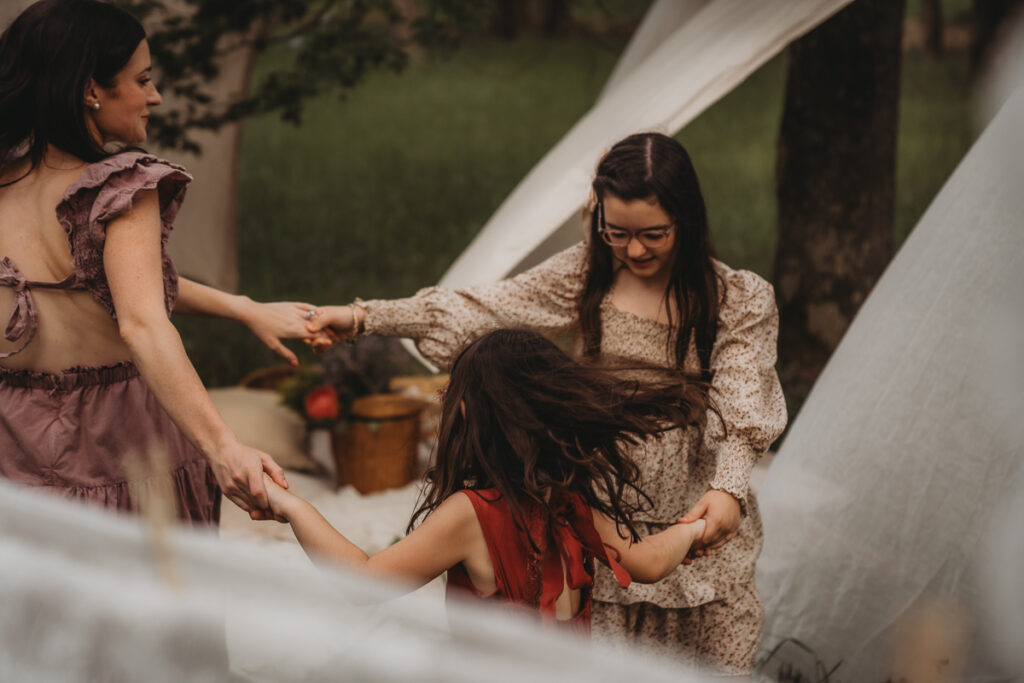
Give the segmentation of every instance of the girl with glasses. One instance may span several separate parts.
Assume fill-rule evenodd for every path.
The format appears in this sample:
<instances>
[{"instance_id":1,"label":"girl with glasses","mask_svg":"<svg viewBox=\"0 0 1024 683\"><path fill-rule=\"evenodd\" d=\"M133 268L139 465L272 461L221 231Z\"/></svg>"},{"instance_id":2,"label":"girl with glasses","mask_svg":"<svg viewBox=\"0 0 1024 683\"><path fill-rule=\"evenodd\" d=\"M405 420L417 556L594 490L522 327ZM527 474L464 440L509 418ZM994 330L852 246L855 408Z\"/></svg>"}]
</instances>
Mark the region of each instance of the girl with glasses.
<instances>
[{"instance_id":1,"label":"girl with glasses","mask_svg":"<svg viewBox=\"0 0 1024 683\"><path fill-rule=\"evenodd\" d=\"M594 590L593 631L595 639L631 644L704 665L724 674L749 675L759 643L763 611L754 583L754 567L762 542L761 520L748 481L754 463L780 434L786 423L785 403L775 369L778 319L773 289L753 272L732 269L715 258L699 183L688 154L676 140L656 133L635 134L615 144L600 161L592 185L587 239L524 273L498 283L459 290L429 287L406 299L368 301L320 309L309 326L311 333L329 329L341 337L360 333L411 337L424 357L445 368L465 342L495 328L522 327L555 338L573 335L577 354L610 367L652 363L662 369L657 381L697 374L722 416L706 420L703 429L681 428L655 434L629 450L654 505L633 519L641 536L664 531L679 518L707 523L690 561L657 584L620 587L611 573L599 568ZM631 373L636 379L656 381L649 373Z\"/></svg>"}]
</instances>

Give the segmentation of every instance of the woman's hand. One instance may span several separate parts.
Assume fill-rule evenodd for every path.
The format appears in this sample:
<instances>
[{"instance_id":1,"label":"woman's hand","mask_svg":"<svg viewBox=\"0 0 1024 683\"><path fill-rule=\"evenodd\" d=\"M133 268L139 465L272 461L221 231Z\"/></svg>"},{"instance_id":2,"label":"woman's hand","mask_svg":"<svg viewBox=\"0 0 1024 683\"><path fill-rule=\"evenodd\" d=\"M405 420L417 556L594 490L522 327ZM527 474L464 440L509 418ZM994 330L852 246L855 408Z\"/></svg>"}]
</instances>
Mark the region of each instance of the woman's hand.
<instances>
[{"instance_id":1,"label":"woman's hand","mask_svg":"<svg viewBox=\"0 0 1024 683\"><path fill-rule=\"evenodd\" d=\"M310 304L298 302L280 302L262 303L246 298L240 307L237 318L249 328L258 339L293 366L299 364L296 355L282 343L281 339L291 338L300 339L312 345L330 343L326 333L309 331L307 324L316 316L317 308Z\"/></svg>"},{"instance_id":2,"label":"woman's hand","mask_svg":"<svg viewBox=\"0 0 1024 683\"><path fill-rule=\"evenodd\" d=\"M264 480L265 472L278 486L287 488L288 484L282 468L267 454L242 444L236 440L232 440L208 458L217 481L226 497L248 513L253 520L269 519L272 513Z\"/></svg>"},{"instance_id":3,"label":"woman's hand","mask_svg":"<svg viewBox=\"0 0 1024 683\"><path fill-rule=\"evenodd\" d=\"M319 352L328 348L335 342L344 340L354 335L357 322L354 316L355 304L338 306L327 306L316 308L310 321L305 325L307 332L317 337L308 343L315 351ZM329 341L324 343L324 337Z\"/></svg>"},{"instance_id":4,"label":"woman's hand","mask_svg":"<svg viewBox=\"0 0 1024 683\"><path fill-rule=\"evenodd\" d=\"M316 307L310 304L298 302L283 302L263 303L255 301L247 296L229 294L208 286L197 283L186 278L179 278L179 294L175 303L174 312L180 314L222 317L243 323L269 348L284 358L291 365L297 365L297 357L281 343L281 339L295 338L310 343L319 338L308 330L305 326L315 313ZM319 336L321 342L331 343L324 334Z\"/></svg>"},{"instance_id":5,"label":"woman's hand","mask_svg":"<svg viewBox=\"0 0 1024 683\"><path fill-rule=\"evenodd\" d=\"M687 563L695 557L709 554L710 551L720 547L735 537L741 521L741 511L739 501L732 495L724 491L711 489L678 522L683 523L692 523L702 518L706 520L706 526L700 538L695 544Z\"/></svg>"}]
</instances>

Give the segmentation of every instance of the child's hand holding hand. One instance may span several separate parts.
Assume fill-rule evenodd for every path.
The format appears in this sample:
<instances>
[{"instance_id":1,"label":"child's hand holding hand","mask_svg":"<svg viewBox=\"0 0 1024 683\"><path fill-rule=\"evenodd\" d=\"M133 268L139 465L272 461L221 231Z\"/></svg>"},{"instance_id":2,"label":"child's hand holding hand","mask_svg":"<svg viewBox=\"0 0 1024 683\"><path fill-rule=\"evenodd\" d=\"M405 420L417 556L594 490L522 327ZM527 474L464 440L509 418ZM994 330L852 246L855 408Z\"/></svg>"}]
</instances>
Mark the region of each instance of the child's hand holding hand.
<instances>
[{"instance_id":1,"label":"child's hand holding hand","mask_svg":"<svg viewBox=\"0 0 1024 683\"><path fill-rule=\"evenodd\" d=\"M338 306L326 306L318 308L306 326L308 332L317 336L315 341L310 344L316 352L320 352L329 348L331 344L351 338L359 333L366 315L365 310L357 304Z\"/></svg>"},{"instance_id":2,"label":"child's hand holding hand","mask_svg":"<svg viewBox=\"0 0 1024 683\"><path fill-rule=\"evenodd\" d=\"M691 564L695 558L696 558L708 553L700 546L703 541L703 537L707 529L707 522L702 518L692 522L686 518L678 519L676 524L687 528L691 532L689 549L682 562L685 566Z\"/></svg>"},{"instance_id":3,"label":"child's hand holding hand","mask_svg":"<svg viewBox=\"0 0 1024 683\"><path fill-rule=\"evenodd\" d=\"M736 536L742 518L739 501L727 492L714 489L710 489L686 515L679 521L683 523L692 523L699 519L705 519L707 525L699 540L695 545L697 549L687 558L687 564L695 557L706 556L713 550L719 548Z\"/></svg>"},{"instance_id":4,"label":"child's hand holding hand","mask_svg":"<svg viewBox=\"0 0 1024 683\"><path fill-rule=\"evenodd\" d=\"M282 523L289 523L289 512L297 502L303 500L277 484L268 475L264 474L264 481L271 511L275 520Z\"/></svg>"}]
</instances>

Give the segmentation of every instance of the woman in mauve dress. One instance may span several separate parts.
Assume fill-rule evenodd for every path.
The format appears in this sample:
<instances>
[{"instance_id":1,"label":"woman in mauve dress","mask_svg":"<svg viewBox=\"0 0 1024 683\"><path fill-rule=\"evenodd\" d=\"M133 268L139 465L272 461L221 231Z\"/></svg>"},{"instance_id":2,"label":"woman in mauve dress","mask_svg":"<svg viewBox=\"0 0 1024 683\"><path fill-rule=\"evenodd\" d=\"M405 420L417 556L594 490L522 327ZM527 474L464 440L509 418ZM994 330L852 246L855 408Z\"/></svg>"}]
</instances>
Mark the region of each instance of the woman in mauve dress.
<instances>
[{"instance_id":1,"label":"woman in mauve dress","mask_svg":"<svg viewBox=\"0 0 1024 683\"><path fill-rule=\"evenodd\" d=\"M279 337L311 337L304 327L313 307L294 303L262 304L179 278L164 247L191 177L184 169L141 151L107 152L111 145L143 144L150 110L162 101L152 80L149 48L140 22L112 4L90 0L45 0L29 5L0 38L0 311L10 311L0 350L0 475L25 486L40 487L121 510L134 510L145 488L170 482L181 519L198 524L216 524L221 492L257 519L269 514L263 471L285 486L283 470L266 454L241 444L218 414L188 358L169 316L171 312L224 316L244 323L268 345L295 362ZM144 481L129 481L122 468L123 457L160 450L170 469Z\"/></svg>"},{"instance_id":2,"label":"woman in mauve dress","mask_svg":"<svg viewBox=\"0 0 1024 683\"><path fill-rule=\"evenodd\" d=\"M703 431L678 429L651 438L631 453L641 470L640 485L655 505L634 517L642 536L663 531L678 519L707 521L693 560L657 584L622 587L600 566L594 591L593 638L631 645L703 665L725 675L749 675L760 640L763 611L754 582L754 566L763 540L760 516L748 483L753 465L783 430L786 420L785 402L775 369L778 322L772 286L752 272L732 269L714 258L701 190L689 156L677 141L661 134L637 134L620 141L600 160L594 180L587 239L519 276L493 284L459 290L430 287L405 300L371 301L321 308L309 326L310 331L331 330L341 336L363 333L413 338L424 357L447 368L456 350L469 340L493 328L520 327L557 337L573 334L579 354L598 359L606 366L655 364L670 376L700 373L722 418L709 413Z\"/></svg>"}]
</instances>

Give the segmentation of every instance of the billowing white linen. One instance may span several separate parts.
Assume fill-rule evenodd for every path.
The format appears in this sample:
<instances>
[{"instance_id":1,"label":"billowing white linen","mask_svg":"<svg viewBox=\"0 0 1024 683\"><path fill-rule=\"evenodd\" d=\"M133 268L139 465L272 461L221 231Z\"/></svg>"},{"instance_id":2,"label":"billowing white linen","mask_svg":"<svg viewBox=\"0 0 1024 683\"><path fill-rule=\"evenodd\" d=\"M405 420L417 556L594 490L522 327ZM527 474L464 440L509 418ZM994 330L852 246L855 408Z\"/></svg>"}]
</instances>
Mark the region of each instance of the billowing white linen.
<instances>
[{"instance_id":1,"label":"billowing white linen","mask_svg":"<svg viewBox=\"0 0 1024 683\"><path fill-rule=\"evenodd\" d=\"M1000 680L1014 664L997 656L992 644L1002 640L1005 654L1024 651L1024 570L1021 537L1024 519L1020 480L1024 451L1024 431L1021 426L1024 386L1024 194L1021 190L1024 167L1024 89L1020 89L1004 106L945 185L875 287L821 375L773 463L759 495L765 529L765 547L756 576L767 610L765 647L790 637L809 645L828 667L842 659L837 681L884 681L892 661L894 640L906 619L937 603L955 611L946 628L966 630L963 681ZM1003 612L985 610L984 604L1002 606Z\"/></svg>"},{"instance_id":2,"label":"billowing white linen","mask_svg":"<svg viewBox=\"0 0 1024 683\"><path fill-rule=\"evenodd\" d=\"M666 39L695 14L706 6L711 0L655 0L646 12L642 21L635 31L603 88L599 100L612 91L638 66L644 62Z\"/></svg>"},{"instance_id":3,"label":"billowing white linen","mask_svg":"<svg viewBox=\"0 0 1024 683\"><path fill-rule=\"evenodd\" d=\"M520 618L472 604L449 606L446 617L434 591L430 597L415 593L393 600L394 588L349 572L317 570L304 557L295 563L246 542L185 530L170 534L173 566L182 583L177 588L167 585L155 560L150 537L140 521L0 483L0 681L55 681L168 682L227 681L228 659L233 673L247 680L284 681L597 681L696 681L700 678L656 659L613 655Z\"/></svg>"},{"instance_id":4,"label":"billowing white linen","mask_svg":"<svg viewBox=\"0 0 1024 683\"><path fill-rule=\"evenodd\" d=\"M579 240L578 221L570 220L586 200L592 173L603 150L629 133L651 130L674 134L800 35L808 31L848 4L849 0L713 0L697 12L673 14L676 20L686 20L592 108L518 185L440 281L442 286L461 287L493 282L540 261L563 246ZM552 234L565 223L564 234Z\"/></svg>"}]
</instances>

